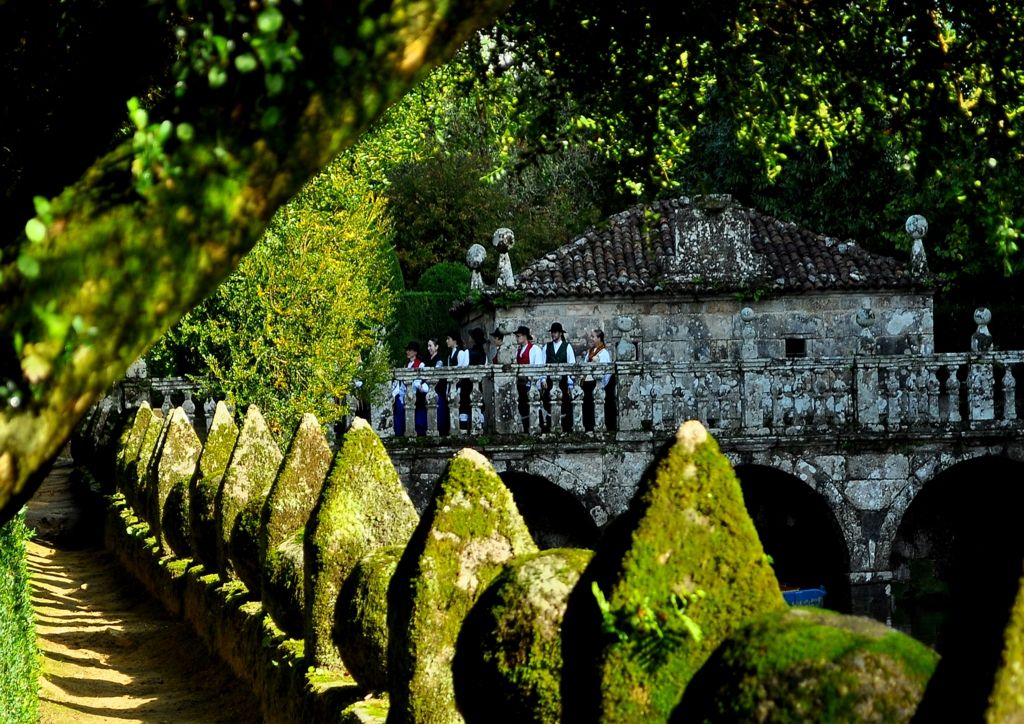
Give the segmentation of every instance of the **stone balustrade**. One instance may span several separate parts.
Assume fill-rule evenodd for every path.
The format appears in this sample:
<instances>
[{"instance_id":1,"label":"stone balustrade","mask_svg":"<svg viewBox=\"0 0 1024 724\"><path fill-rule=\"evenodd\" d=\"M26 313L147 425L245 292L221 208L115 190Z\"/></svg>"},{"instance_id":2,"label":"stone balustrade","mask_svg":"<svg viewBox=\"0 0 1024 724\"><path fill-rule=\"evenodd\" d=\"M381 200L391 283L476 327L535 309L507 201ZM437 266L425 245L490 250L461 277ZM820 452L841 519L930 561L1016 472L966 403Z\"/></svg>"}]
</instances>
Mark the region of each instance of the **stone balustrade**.
<instances>
[{"instance_id":1,"label":"stone balustrade","mask_svg":"<svg viewBox=\"0 0 1024 724\"><path fill-rule=\"evenodd\" d=\"M606 435L610 432L670 433L682 420L698 419L718 436L758 437L844 433L902 433L988 429L1017 425L1024 406L1015 381L1024 373L1024 351L893 356L868 356L682 364L629 362L608 364L481 367L450 369L394 369L392 389L403 395L403 404L373 405L370 411L372 426L383 437L395 437L395 414L405 415L405 436L436 436L446 428L453 435L499 434ZM468 424L459 425L460 401L468 397ZM608 374L615 383L605 388L603 382ZM549 414L556 424L541 426ZM562 379L572 379L572 385L559 385ZM591 379L592 393L583 389Z\"/></svg>"}]
</instances>

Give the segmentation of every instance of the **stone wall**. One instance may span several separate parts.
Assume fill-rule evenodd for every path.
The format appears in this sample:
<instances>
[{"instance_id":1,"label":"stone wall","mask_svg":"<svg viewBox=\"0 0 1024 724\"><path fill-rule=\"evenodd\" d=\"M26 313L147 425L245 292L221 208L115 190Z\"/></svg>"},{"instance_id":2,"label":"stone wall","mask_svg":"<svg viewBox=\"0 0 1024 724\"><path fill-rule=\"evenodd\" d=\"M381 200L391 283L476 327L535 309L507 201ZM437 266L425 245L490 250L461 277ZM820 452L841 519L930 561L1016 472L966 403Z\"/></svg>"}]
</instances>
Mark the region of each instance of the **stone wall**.
<instances>
[{"instance_id":1,"label":"stone wall","mask_svg":"<svg viewBox=\"0 0 1024 724\"><path fill-rule=\"evenodd\" d=\"M912 353L929 354L935 349L931 296L920 294L878 293L870 296L848 293L809 293L804 295L746 300L731 297L690 300L674 298L527 300L485 314L478 312L464 325L466 330L478 325L490 331L497 325L510 332L522 324L530 328L536 343L549 342L548 330L552 322L560 320L578 355L589 347L588 334L594 328L604 329L608 348L615 349L624 341L635 346L637 359L650 362L724 361L741 359L743 340L750 338L756 346L756 358L786 358L786 339L804 339L807 358L873 353L889 355ZM754 312L750 321L743 321L740 312L747 306ZM865 329L870 335L871 349L864 349ZM857 322L859 313L863 321L872 323L866 327Z\"/></svg>"}]
</instances>

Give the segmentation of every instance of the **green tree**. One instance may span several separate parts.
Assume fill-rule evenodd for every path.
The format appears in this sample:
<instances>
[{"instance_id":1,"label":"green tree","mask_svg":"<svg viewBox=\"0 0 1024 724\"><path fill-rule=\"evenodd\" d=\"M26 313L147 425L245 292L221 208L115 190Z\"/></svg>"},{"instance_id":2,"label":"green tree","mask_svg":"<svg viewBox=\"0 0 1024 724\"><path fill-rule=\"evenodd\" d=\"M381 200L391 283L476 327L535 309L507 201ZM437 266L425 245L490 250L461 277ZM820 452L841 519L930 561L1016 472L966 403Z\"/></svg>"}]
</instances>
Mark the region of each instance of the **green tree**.
<instances>
[{"instance_id":1,"label":"green tree","mask_svg":"<svg viewBox=\"0 0 1024 724\"><path fill-rule=\"evenodd\" d=\"M171 357L169 368L194 349L200 357L194 377L205 387L238 405L257 404L275 432L289 432L303 412L313 412L322 424L331 424L347 413L346 400L355 378L372 384L386 372L369 363L379 357L371 354L391 320L395 302L395 278L398 273L382 202L348 171L345 156L331 164L274 216L265 234L230 277L216 289L212 297L190 313L150 352L150 360ZM160 365L151 365L157 375L161 372Z\"/></svg>"},{"instance_id":2,"label":"green tree","mask_svg":"<svg viewBox=\"0 0 1024 724\"><path fill-rule=\"evenodd\" d=\"M272 215L309 177L354 140L429 67L449 56L472 31L492 21L505 2L468 3L398 2L362 6L358 12L337 3L264 1L241 5L180 0L174 5L158 5L156 22L121 32L143 33L139 47L173 48L173 63L155 66L151 93L128 105L130 125L124 134L109 126L99 159L46 170L71 184L55 198L33 186L31 174L10 174L13 198L35 197L34 213L12 209L21 236L4 239L0 287L0 507L8 518L40 483L46 464L59 450L81 417L115 379L186 311L209 294L259 238ZM62 3L52 2L23 22L17 11L24 3L2 3L1 28L16 27L20 38L36 39L69 22ZM55 42L59 62L12 64L2 70L27 94L37 87L50 87L53 68L73 67L79 58ZM92 80L100 102L110 101L103 87L125 72L134 75L133 58L119 57ZM73 115L91 112L89 107L62 108L59 97L47 110ZM8 107L21 108L22 97L7 97ZM22 129L39 119L22 118Z\"/></svg>"}]
</instances>

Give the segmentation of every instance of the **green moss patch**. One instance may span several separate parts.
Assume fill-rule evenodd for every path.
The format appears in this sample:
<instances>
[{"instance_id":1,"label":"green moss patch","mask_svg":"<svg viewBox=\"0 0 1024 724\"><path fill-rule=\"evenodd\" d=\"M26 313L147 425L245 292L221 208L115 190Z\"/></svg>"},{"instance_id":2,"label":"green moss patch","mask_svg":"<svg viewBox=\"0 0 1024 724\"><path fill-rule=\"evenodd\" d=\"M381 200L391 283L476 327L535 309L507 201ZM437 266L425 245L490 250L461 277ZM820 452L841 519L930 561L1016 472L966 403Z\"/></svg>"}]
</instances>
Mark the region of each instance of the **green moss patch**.
<instances>
[{"instance_id":1,"label":"green moss patch","mask_svg":"<svg viewBox=\"0 0 1024 724\"><path fill-rule=\"evenodd\" d=\"M435 488L434 497L407 546L389 588L388 599L390 707L396 720L443 722L463 720L456 710L451 667L459 628L474 602L507 562L538 550L508 491L489 462L476 451L464 449L453 458Z\"/></svg>"},{"instance_id":2,"label":"green moss patch","mask_svg":"<svg viewBox=\"0 0 1024 724\"><path fill-rule=\"evenodd\" d=\"M999 722L1024 722L1024 579L1022 579L1004 635L1004 642L1001 660L997 670L985 717L986 721L992 724Z\"/></svg>"},{"instance_id":3,"label":"green moss patch","mask_svg":"<svg viewBox=\"0 0 1024 724\"><path fill-rule=\"evenodd\" d=\"M387 691L387 672L388 630L387 623L387 592L392 577L404 550L402 546L391 546L372 552L360 559L343 585L336 607L335 624L333 628L334 642L341 655L345 667L357 682L374 692Z\"/></svg>"},{"instance_id":4,"label":"green moss patch","mask_svg":"<svg viewBox=\"0 0 1024 724\"><path fill-rule=\"evenodd\" d=\"M176 408L170 413L159 461L156 465L153 526L166 550L183 557L191 557L192 553L189 545L187 532L180 530L182 523L181 508L184 492L193 476L202 450L202 445L182 408ZM171 520L179 527L170 536L177 546L170 546L166 530ZM173 490L177 490L172 508L177 508L173 513L168 506L168 501Z\"/></svg>"},{"instance_id":5,"label":"green moss patch","mask_svg":"<svg viewBox=\"0 0 1024 724\"><path fill-rule=\"evenodd\" d=\"M515 559L507 565L476 602L461 628L453 669L458 707L468 721L527 721L556 723L562 721L560 679L562 674L561 625L570 593L594 553L588 550L564 548L549 550Z\"/></svg>"},{"instance_id":6,"label":"green moss patch","mask_svg":"<svg viewBox=\"0 0 1024 724\"><path fill-rule=\"evenodd\" d=\"M218 566L218 535L215 511L216 499L237 440L239 431L227 407L223 402L218 402L210 429L194 476L189 485L188 503L189 511L189 532L194 556L211 570Z\"/></svg>"},{"instance_id":7,"label":"green moss patch","mask_svg":"<svg viewBox=\"0 0 1024 724\"><path fill-rule=\"evenodd\" d=\"M567 720L665 721L679 701L688 682L724 637L753 617L785 605L742 498L740 487L729 463L705 429L695 420L681 425L672 444L646 474L629 511L612 526L571 598L564 623L563 657L573 676L563 678L563 703Z\"/></svg>"},{"instance_id":8,"label":"green moss patch","mask_svg":"<svg viewBox=\"0 0 1024 724\"><path fill-rule=\"evenodd\" d=\"M345 436L306 531L304 555L305 569L305 636L308 651L316 666L342 668L341 658L332 640L335 605L344 581L364 555L382 547L406 544L417 523L417 514L379 438L365 421L357 418Z\"/></svg>"},{"instance_id":9,"label":"green moss patch","mask_svg":"<svg viewBox=\"0 0 1024 724\"><path fill-rule=\"evenodd\" d=\"M274 555L277 548L291 540L297 531L304 529L322 489L331 462L331 450L314 415L307 414L302 417L262 511L261 525L259 533L259 562L261 569L263 597L271 614L277 619L279 615L288 616L291 620L287 622L279 620L280 625L296 635L302 635L302 623L294 624L292 604L297 593L300 612L303 600L302 585L303 570L301 537L297 550L293 545L284 557ZM273 601L272 597L283 593L287 600ZM297 580L291 573L298 570ZM286 589L281 587L282 582L288 584ZM271 585L272 576L276 582Z\"/></svg>"},{"instance_id":10,"label":"green moss patch","mask_svg":"<svg viewBox=\"0 0 1024 724\"><path fill-rule=\"evenodd\" d=\"M771 613L738 630L721 644L687 688L686 694L671 721L676 722L820 721L838 722L910 722L939 658L930 648L871 619L842 615L818 609L792 609Z\"/></svg>"},{"instance_id":11,"label":"green moss patch","mask_svg":"<svg viewBox=\"0 0 1024 724\"><path fill-rule=\"evenodd\" d=\"M116 489L127 496L128 487L132 483L140 447L146 431L155 414L150 405L144 402L137 411L131 424L125 427L121 437L116 459L115 467Z\"/></svg>"},{"instance_id":12,"label":"green moss patch","mask_svg":"<svg viewBox=\"0 0 1024 724\"><path fill-rule=\"evenodd\" d=\"M218 565L221 573L229 577L241 573L250 589L258 590L260 579L259 575L257 538L261 516L260 510L269 492L280 466L282 455L268 428L262 415L256 406L250 405L215 500L215 518L218 535ZM230 555L234 536L236 557Z\"/></svg>"},{"instance_id":13,"label":"green moss patch","mask_svg":"<svg viewBox=\"0 0 1024 724\"><path fill-rule=\"evenodd\" d=\"M264 574L261 597L268 612L278 626L290 636L299 637L303 636L304 576L303 551L304 529L299 529L288 539L279 545L271 552L263 569Z\"/></svg>"}]
</instances>

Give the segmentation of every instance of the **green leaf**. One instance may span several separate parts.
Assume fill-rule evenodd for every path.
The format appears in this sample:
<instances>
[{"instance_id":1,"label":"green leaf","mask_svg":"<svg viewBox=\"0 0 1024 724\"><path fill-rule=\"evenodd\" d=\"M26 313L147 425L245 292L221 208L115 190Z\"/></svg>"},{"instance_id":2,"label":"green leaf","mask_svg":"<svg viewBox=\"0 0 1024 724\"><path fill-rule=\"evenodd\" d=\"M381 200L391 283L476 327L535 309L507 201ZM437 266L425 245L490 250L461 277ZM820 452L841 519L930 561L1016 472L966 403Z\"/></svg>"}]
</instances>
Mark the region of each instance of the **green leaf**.
<instances>
[{"instance_id":1,"label":"green leaf","mask_svg":"<svg viewBox=\"0 0 1024 724\"><path fill-rule=\"evenodd\" d=\"M211 88L218 88L224 85L227 80L227 72L222 68L216 66L209 69L208 74L208 81Z\"/></svg>"},{"instance_id":2,"label":"green leaf","mask_svg":"<svg viewBox=\"0 0 1024 724\"><path fill-rule=\"evenodd\" d=\"M267 74L265 77L265 82L268 93L272 96L279 94L284 88L284 77L279 74Z\"/></svg>"},{"instance_id":3,"label":"green leaf","mask_svg":"<svg viewBox=\"0 0 1024 724\"><path fill-rule=\"evenodd\" d=\"M279 30L283 23L283 16L279 10L275 7L268 7L257 16L257 26L260 32L264 34L271 34Z\"/></svg>"},{"instance_id":4,"label":"green leaf","mask_svg":"<svg viewBox=\"0 0 1024 724\"><path fill-rule=\"evenodd\" d=\"M16 265L20 273L25 277L31 279L37 278L41 270L40 262L33 257L22 253L17 260Z\"/></svg>"},{"instance_id":5,"label":"green leaf","mask_svg":"<svg viewBox=\"0 0 1024 724\"><path fill-rule=\"evenodd\" d=\"M25 232L27 237L33 242L37 243L41 242L46 238L47 230L47 225L37 218L32 218L25 224Z\"/></svg>"},{"instance_id":6,"label":"green leaf","mask_svg":"<svg viewBox=\"0 0 1024 724\"><path fill-rule=\"evenodd\" d=\"M258 62L254 55L250 53L246 53L235 57L234 64L239 72L245 74L251 72L257 68Z\"/></svg>"},{"instance_id":7,"label":"green leaf","mask_svg":"<svg viewBox=\"0 0 1024 724\"><path fill-rule=\"evenodd\" d=\"M48 222L51 218L51 206L49 200L42 196L33 196L33 203L37 216Z\"/></svg>"}]
</instances>

